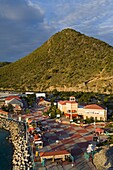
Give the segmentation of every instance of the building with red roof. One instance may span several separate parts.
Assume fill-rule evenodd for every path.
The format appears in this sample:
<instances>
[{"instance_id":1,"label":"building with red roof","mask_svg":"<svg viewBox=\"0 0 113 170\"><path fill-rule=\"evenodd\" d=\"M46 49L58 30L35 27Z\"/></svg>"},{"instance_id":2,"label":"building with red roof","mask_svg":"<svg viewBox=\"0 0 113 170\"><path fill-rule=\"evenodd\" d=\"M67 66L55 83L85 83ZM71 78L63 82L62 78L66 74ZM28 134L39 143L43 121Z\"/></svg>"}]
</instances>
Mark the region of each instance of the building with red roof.
<instances>
[{"instance_id":1,"label":"building with red roof","mask_svg":"<svg viewBox=\"0 0 113 170\"><path fill-rule=\"evenodd\" d=\"M84 119L92 117L95 119L93 120L100 120L104 121L107 120L107 108L106 108L103 106L102 106L95 104L91 104L84 106L83 111L82 113L80 109L79 108L78 112L83 114L80 115L83 115Z\"/></svg>"},{"instance_id":2,"label":"building with red roof","mask_svg":"<svg viewBox=\"0 0 113 170\"><path fill-rule=\"evenodd\" d=\"M15 98L16 99L21 100L19 96L14 96L16 95L12 96L9 96L4 100L9 101Z\"/></svg>"},{"instance_id":3,"label":"building with red roof","mask_svg":"<svg viewBox=\"0 0 113 170\"><path fill-rule=\"evenodd\" d=\"M75 97L71 96L68 102L68 100L63 101L59 101L58 103L58 107L65 115L67 117L71 118L71 119L78 116L77 112L78 106L78 102L76 102Z\"/></svg>"},{"instance_id":4,"label":"building with red roof","mask_svg":"<svg viewBox=\"0 0 113 170\"><path fill-rule=\"evenodd\" d=\"M18 106L23 107L23 103L20 97L18 96L8 96L5 100L5 105L11 104L11 105L15 107Z\"/></svg>"},{"instance_id":5,"label":"building with red roof","mask_svg":"<svg viewBox=\"0 0 113 170\"><path fill-rule=\"evenodd\" d=\"M88 105L87 105L83 108L86 109L95 109L104 110L105 108L105 107L95 104L90 104Z\"/></svg>"},{"instance_id":6,"label":"building with red roof","mask_svg":"<svg viewBox=\"0 0 113 170\"><path fill-rule=\"evenodd\" d=\"M51 106L51 102L47 100L46 100L43 98L39 98L38 103L39 107L40 106L50 107Z\"/></svg>"},{"instance_id":7,"label":"building with red roof","mask_svg":"<svg viewBox=\"0 0 113 170\"><path fill-rule=\"evenodd\" d=\"M0 116L1 118L5 118L8 119L9 115L9 113L0 109Z\"/></svg>"},{"instance_id":8,"label":"building with red roof","mask_svg":"<svg viewBox=\"0 0 113 170\"><path fill-rule=\"evenodd\" d=\"M40 152L41 163L43 160L44 159L54 159L52 160L56 159L60 159L59 158L63 160L64 161L66 161L64 160L72 155L66 150L58 150L56 151L44 152Z\"/></svg>"},{"instance_id":9,"label":"building with red roof","mask_svg":"<svg viewBox=\"0 0 113 170\"><path fill-rule=\"evenodd\" d=\"M65 116L71 119L75 117L77 118L81 118L85 119L93 117L95 121L96 120L103 120L103 121L107 120L107 108L104 107L96 104L81 105L78 105L78 102L76 102L75 97L71 96L68 102L67 100L64 101L59 101L58 104L58 108L59 108L61 112L63 112Z\"/></svg>"}]
</instances>

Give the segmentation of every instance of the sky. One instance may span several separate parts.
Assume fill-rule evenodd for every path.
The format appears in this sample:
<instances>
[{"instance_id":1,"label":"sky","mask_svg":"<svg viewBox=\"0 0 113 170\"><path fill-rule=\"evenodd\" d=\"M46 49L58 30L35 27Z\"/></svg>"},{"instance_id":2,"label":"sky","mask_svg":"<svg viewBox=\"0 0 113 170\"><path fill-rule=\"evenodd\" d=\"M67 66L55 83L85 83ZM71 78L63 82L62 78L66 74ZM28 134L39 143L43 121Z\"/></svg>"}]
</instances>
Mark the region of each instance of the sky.
<instances>
[{"instance_id":1,"label":"sky","mask_svg":"<svg viewBox=\"0 0 113 170\"><path fill-rule=\"evenodd\" d=\"M0 62L5 61L14 62L27 55L43 44L46 41L54 34L59 31L66 28L71 28L84 34L89 36L94 37L106 42L112 46L113 46L113 0L0 0Z\"/></svg>"}]
</instances>

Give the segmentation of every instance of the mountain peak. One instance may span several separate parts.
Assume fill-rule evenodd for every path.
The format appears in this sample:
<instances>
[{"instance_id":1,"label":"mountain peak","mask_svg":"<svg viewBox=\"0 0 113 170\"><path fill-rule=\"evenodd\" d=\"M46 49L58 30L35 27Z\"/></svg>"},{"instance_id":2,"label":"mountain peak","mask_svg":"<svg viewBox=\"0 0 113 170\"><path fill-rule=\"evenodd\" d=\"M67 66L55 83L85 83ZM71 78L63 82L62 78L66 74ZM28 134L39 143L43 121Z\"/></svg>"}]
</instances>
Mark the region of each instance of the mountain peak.
<instances>
[{"instance_id":1,"label":"mountain peak","mask_svg":"<svg viewBox=\"0 0 113 170\"><path fill-rule=\"evenodd\" d=\"M11 89L30 90L43 91L56 89L62 91L95 91L108 92L112 90L113 84L112 80L113 70L112 62L113 58L113 48L107 44L101 41L91 37L85 35L70 28L68 28L59 32L54 35L40 47L33 52L27 56L15 62L0 69L0 75L3 79L0 79L0 89Z\"/></svg>"}]
</instances>

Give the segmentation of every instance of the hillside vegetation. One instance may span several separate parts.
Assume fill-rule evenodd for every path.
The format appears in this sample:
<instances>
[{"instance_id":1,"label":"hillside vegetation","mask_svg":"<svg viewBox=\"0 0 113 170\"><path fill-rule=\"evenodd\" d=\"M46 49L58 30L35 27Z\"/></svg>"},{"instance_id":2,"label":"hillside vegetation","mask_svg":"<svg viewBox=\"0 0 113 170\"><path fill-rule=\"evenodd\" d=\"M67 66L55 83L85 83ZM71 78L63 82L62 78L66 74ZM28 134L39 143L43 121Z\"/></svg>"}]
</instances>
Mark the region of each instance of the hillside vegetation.
<instances>
[{"instance_id":1,"label":"hillside vegetation","mask_svg":"<svg viewBox=\"0 0 113 170\"><path fill-rule=\"evenodd\" d=\"M54 35L46 42L43 45L27 56L15 62L0 68L0 88L3 89L27 90L42 91L49 91L55 89L59 91L87 91L104 92L111 93L113 89L113 47L99 40L84 35L74 30L70 29L66 29L59 32Z\"/></svg>"},{"instance_id":2,"label":"hillside vegetation","mask_svg":"<svg viewBox=\"0 0 113 170\"><path fill-rule=\"evenodd\" d=\"M0 62L0 67L2 67L11 63L12 62Z\"/></svg>"}]
</instances>

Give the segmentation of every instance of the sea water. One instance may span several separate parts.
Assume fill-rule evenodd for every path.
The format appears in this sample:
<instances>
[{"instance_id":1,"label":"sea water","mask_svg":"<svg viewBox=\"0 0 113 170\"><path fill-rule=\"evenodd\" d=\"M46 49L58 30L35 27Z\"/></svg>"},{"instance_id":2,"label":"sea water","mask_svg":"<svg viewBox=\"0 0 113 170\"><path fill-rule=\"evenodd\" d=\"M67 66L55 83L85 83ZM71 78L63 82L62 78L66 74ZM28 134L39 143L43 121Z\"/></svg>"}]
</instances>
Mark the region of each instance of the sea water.
<instances>
[{"instance_id":1,"label":"sea water","mask_svg":"<svg viewBox=\"0 0 113 170\"><path fill-rule=\"evenodd\" d=\"M0 170L11 170L12 169L11 166L12 162L13 148L12 144L8 141L7 137L9 136L9 132L3 129L0 129Z\"/></svg>"}]
</instances>

